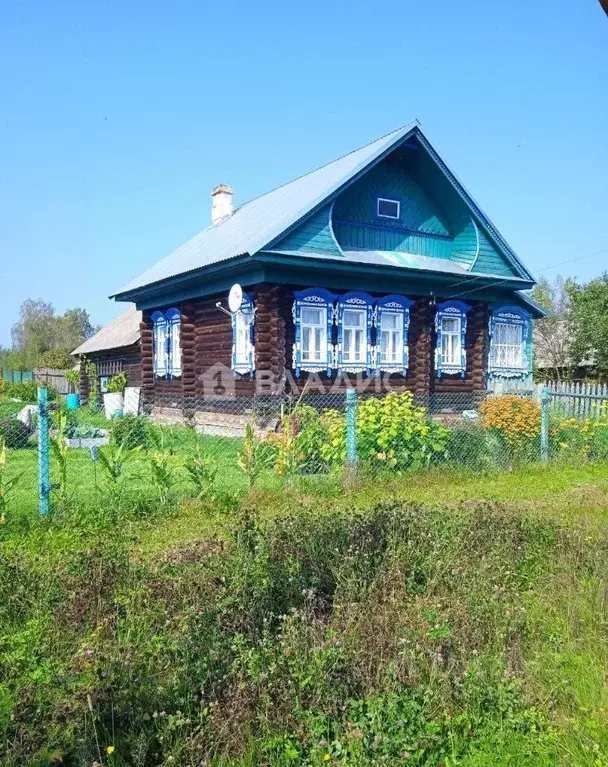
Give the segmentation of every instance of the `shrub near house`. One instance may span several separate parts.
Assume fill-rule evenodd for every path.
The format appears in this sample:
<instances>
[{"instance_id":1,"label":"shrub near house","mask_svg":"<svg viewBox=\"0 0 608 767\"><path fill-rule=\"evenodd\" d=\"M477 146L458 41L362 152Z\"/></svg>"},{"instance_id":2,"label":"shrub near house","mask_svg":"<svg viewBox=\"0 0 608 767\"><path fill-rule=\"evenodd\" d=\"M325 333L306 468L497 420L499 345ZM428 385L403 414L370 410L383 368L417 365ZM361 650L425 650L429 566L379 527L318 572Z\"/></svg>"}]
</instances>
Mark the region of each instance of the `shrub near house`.
<instances>
[{"instance_id":1,"label":"shrub near house","mask_svg":"<svg viewBox=\"0 0 608 767\"><path fill-rule=\"evenodd\" d=\"M449 430L431 419L425 407L415 407L412 394L408 392L403 394L391 393L382 398L370 398L360 403L357 409L356 437L358 458L364 462L396 469L412 469L421 468L446 455ZM328 469L340 469L346 463L346 417L344 413L333 409L326 410L320 415L312 407L304 406L283 418L280 436L270 438L277 451L276 469L281 475L297 471L317 471L324 467Z\"/></svg>"}]
</instances>

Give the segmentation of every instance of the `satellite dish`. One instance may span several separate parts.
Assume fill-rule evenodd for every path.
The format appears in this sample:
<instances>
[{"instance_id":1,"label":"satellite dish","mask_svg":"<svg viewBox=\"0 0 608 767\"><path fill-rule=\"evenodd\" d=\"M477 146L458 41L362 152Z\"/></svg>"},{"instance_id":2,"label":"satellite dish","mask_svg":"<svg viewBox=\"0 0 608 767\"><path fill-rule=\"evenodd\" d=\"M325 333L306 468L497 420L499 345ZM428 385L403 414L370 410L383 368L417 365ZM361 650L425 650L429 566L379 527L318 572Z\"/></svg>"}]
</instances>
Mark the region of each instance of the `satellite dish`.
<instances>
[{"instance_id":1,"label":"satellite dish","mask_svg":"<svg viewBox=\"0 0 608 767\"><path fill-rule=\"evenodd\" d=\"M237 282L231 287L228 298L228 302L229 308L232 313L236 313L240 308L242 304L243 298L243 292L241 287Z\"/></svg>"}]
</instances>

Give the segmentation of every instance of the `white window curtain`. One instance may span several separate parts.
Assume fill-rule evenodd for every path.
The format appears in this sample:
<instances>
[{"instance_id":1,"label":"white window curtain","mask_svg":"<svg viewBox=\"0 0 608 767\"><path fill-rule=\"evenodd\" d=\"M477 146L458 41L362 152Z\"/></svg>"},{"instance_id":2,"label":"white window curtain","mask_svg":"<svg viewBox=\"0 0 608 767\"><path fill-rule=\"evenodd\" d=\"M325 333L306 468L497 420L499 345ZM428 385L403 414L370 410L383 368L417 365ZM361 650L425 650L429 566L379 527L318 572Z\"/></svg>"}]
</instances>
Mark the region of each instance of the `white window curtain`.
<instances>
[{"instance_id":1,"label":"white window curtain","mask_svg":"<svg viewBox=\"0 0 608 767\"><path fill-rule=\"evenodd\" d=\"M181 322L181 312L173 307L165 313L156 310L151 316L154 336L153 363L154 375L158 378L169 378L180 377L182 373L180 336Z\"/></svg>"},{"instance_id":2,"label":"white window curtain","mask_svg":"<svg viewBox=\"0 0 608 767\"><path fill-rule=\"evenodd\" d=\"M461 318L443 317L441 323L441 347L442 361L445 366L455 366L459 364L462 352L461 343Z\"/></svg>"},{"instance_id":3,"label":"white window curtain","mask_svg":"<svg viewBox=\"0 0 608 767\"><path fill-rule=\"evenodd\" d=\"M531 333L530 313L515 306L505 306L493 311L490 320L490 345L488 365L488 374L490 378L523 378L530 375Z\"/></svg>"},{"instance_id":4,"label":"white window curtain","mask_svg":"<svg viewBox=\"0 0 608 767\"><path fill-rule=\"evenodd\" d=\"M363 364L366 360L367 353L366 330L366 310L345 309L343 316L343 362L346 364Z\"/></svg>"},{"instance_id":5,"label":"white window curtain","mask_svg":"<svg viewBox=\"0 0 608 767\"><path fill-rule=\"evenodd\" d=\"M317 372L326 372L329 376L335 367L335 359L334 348L332 341L332 330L334 322L334 303L336 299L336 295L322 288L312 288L294 293L293 314L295 330L295 340L293 348L293 365L296 377L299 377L302 371Z\"/></svg>"},{"instance_id":6,"label":"white window curtain","mask_svg":"<svg viewBox=\"0 0 608 767\"><path fill-rule=\"evenodd\" d=\"M374 308L374 299L367 293L360 291L352 291L338 297L337 306L338 339L337 352L337 365L339 373L346 372L364 372L370 374L373 362L373 352L371 342L371 329L373 324Z\"/></svg>"},{"instance_id":7,"label":"white window curtain","mask_svg":"<svg viewBox=\"0 0 608 767\"><path fill-rule=\"evenodd\" d=\"M319 308L303 308L301 314L301 358L303 363L318 364L325 364L327 357L327 336L326 332L327 318L327 307Z\"/></svg>"},{"instance_id":8,"label":"white window curtain","mask_svg":"<svg viewBox=\"0 0 608 767\"><path fill-rule=\"evenodd\" d=\"M376 328L375 367L376 376L382 372L397 373L407 377L409 363L409 355L408 338L410 322L410 311L413 301L403 296L392 294L377 300L374 312L374 320Z\"/></svg>"},{"instance_id":9,"label":"white window curtain","mask_svg":"<svg viewBox=\"0 0 608 767\"><path fill-rule=\"evenodd\" d=\"M380 338L380 364L392 366L401 363L403 352L403 324L401 316L397 312L384 311L381 316L379 332Z\"/></svg>"},{"instance_id":10,"label":"white window curtain","mask_svg":"<svg viewBox=\"0 0 608 767\"><path fill-rule=\"evenodd\" d=\"M522 354L523 350L522 335L522 327L518 325L513 325L502 322L497 322L495 326L494 343L496 366L505 367L518 368L522 366Z\"/></svg>"},{"instance_id":11,"label":"white window curtain","mask_svg":"<svg viewBox=\"0 0 608 767\"><path fill-rule=\"evenodd\" d=\"M441 378L444 374L457 375L464 378L466 374L466 367L467 359L465 342L466 338L467 316L470 306L461 301L453 300L440 303L436 306L435 325L436 336L435 355L435 369L437 377Z\"/></svg>"}]
</instances>

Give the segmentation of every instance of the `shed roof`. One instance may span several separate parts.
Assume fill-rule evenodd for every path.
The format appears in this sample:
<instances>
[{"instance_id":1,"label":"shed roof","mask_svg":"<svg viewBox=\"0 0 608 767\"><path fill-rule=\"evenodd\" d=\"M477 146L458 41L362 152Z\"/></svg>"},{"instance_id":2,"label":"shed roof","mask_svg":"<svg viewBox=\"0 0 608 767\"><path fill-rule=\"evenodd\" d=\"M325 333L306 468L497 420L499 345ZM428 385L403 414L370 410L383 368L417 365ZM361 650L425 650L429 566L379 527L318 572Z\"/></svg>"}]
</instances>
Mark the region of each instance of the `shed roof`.
<instances>
[{"instance_id":1,"label":"shed roof","mask_svg":"<svg viewBox=\"0 0 608 767\"><path fill-rule=\"evenodd\" d=\"M140 325L142 318L142 312L137 310L134 304L132 305L73 351L71 355L83 355L113 349L131 346L140 340Z\"/></svg>"}]
</instances>

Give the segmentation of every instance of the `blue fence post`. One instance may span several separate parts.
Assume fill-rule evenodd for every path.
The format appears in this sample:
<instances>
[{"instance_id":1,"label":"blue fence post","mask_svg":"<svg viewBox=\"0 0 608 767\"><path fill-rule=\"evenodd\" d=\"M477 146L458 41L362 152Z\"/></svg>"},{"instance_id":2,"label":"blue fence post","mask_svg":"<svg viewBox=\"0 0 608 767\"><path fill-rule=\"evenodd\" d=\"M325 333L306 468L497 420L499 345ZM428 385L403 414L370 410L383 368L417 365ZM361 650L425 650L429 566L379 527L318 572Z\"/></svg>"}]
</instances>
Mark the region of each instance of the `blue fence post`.
<instances>
[{"instance_id":1,"label":"blue fence post","mask_svg":"<svg viewBox=\"0 0 608 767\"><path fill-rule=\"evenodd\" d=\"M546 462L549 460L549 415L550 393L549 388L545 386L541 390L541 461Z\"/></svg>"},{"instance_id":2,"label":"blue fence post","mask_svg":"<svg viewBox=\"0 0 608 767\"><path fill-rule=\"evenodd\" d=\"M41 516L48 516L50 509L50 490L49 429L48 392L46 388L40 387L38 391L37 403L38 403L37 423L38 427L38 477L39 499L39 512Z\"/></svg>"},{"instance_id":3,"label":"blue fence post","mask_svg":"<svg viewBox=\"0 0 608 767\"><path fill-rule=\"evenodd\" d=\"M357 404L356 391L350 387L346 392L346 441L347 463L352 474L355 470L357 461L356 421L356 414Z\"/></svg>"}]
</instances>

